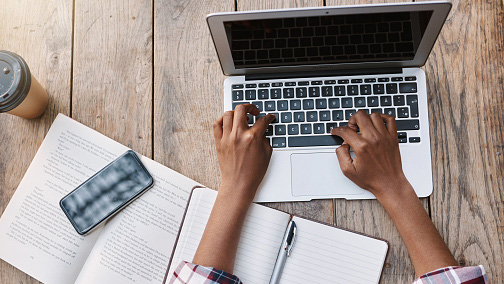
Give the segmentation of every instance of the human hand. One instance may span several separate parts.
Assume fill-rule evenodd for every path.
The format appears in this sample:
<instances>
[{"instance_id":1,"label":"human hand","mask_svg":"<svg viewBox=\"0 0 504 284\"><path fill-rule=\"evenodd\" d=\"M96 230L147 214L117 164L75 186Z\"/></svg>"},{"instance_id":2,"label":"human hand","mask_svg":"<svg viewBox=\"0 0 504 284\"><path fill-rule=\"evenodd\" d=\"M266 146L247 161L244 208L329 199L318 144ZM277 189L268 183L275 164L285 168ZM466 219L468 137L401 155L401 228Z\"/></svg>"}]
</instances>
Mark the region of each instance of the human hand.
<instances>
[{"instance_id":1,"label":"human hand","mask_svg":"<svg viewBox=\"0 0 504 284\"><path fill-rule=\"evenodd\" d=\"M406 188L411 188L403 172L402 167L397 134L397 128L394 117L377 113L373 113L369 116L363 111L359 111L351 117L348 123L348 127L340 127L332 129L331 134L340 136L345 142L336 151L341 169L344 175L362 188L368 190L372 193L379 199L394 195L399 190ZM350 146L356 155L353 161L350 155ZM357 132L358 128L360 133Z\"/></svg>"},{"instance_id":2,"label":"human hand","mask_svg":"<svg viewBox=\"0 0 504 284\"><path fill-rule=\"evenodd\" d=\"M253 104L243 104L237 106L234 111L228 111L215 122L213 126L215 141L222 179L221 184L220 193L243 200L248 202L252 202L256 192L267 170L272 152L272 148L264 134L269 124L275 119L275 115L269 115L259 118L253 126L249 127L247 123L247 112L253 115L257 115L261 112Z\"/></svg>"}]
</instances>

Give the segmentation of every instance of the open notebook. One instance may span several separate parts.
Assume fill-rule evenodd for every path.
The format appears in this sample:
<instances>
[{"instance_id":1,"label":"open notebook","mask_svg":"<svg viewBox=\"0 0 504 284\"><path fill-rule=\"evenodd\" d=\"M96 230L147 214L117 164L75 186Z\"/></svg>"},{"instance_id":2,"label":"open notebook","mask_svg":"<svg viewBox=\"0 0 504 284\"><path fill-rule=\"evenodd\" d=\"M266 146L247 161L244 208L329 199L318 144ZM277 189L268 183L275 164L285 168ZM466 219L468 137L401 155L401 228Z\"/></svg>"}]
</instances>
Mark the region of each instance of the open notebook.
<instances>
[{"instance_id":1,"label":"open notebook","mask_svg":"<svg viewBox=\"0 0 504 284\"><path fill-rule=\"evenodd\" d=\"M242 232L233 273L239 277L244 283L268 283L270 279L285 230L290 220L294 220L297 226L297 235L291 254L286 263L279 283L378 283L380 279L382 270L388 249L388 243L382 240L305 219L257 204L252 204L246 218L244 228ZM217 192L207 188L195 188L192 193L172 256L165 280L169 282L173 272L182 260L191 261L195 254L217 196Z\"/></svg>"}]
</instances>

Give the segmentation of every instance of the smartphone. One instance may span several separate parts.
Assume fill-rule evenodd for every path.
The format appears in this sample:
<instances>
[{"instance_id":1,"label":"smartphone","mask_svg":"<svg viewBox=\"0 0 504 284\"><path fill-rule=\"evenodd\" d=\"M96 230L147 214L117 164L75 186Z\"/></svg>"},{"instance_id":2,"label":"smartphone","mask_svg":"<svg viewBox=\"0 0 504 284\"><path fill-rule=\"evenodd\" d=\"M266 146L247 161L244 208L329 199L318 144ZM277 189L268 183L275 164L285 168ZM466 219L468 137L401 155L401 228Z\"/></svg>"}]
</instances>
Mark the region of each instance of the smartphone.
<instances>
[{"instance_id":1,"label":"smartphone","mask_svg":"<svg viewBox=\"0 0 504 284\"><path fill-rule=\"evenodd\" d=\"M77 232L81 235L86 234L121 210L136 198L149 189L153 184L153 179L134 151L130 150L106 166L60 200L60 206Z\"/></svg>"}]
</instances>

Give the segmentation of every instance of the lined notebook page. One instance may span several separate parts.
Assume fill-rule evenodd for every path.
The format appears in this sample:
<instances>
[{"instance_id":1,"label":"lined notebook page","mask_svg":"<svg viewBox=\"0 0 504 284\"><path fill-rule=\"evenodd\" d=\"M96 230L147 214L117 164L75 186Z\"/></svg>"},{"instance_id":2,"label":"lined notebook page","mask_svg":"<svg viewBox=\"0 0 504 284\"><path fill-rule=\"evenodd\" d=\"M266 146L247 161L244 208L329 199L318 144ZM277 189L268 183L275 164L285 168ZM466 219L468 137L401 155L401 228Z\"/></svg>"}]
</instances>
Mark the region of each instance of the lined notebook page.
<instances>
[{"instance_id":1,"label":"lined notebook page","mask_svg":"<svg viewBox=\"0 0 504 284\"><path fill-rule=\"evenodd\" d=\"M239 277L243 282L248 284L257 283L268 283L270 279L274 265L285 230L290 218L288 214L256 204L252 204L245 221L239 244L233 273ZM218 192L205 188L199 188L194 190L186 215L184 222L171 264L168 276L168 282L173 274L173 272L182 260L188 261L192 261L202 236Z\"/></svg>"},{"instance_id":2,"label":"lined notebook page","mask_svg":"<svg viewBox=\"0 0 504 284\"><path fill-rule=\"evenodd\" d=\"M379 240L335 228L297 217L293 217L297 227L297 234L291 254L288 258L282 275L280 283L357 283L361 284L370 283L378 283L389 245L384 241Z\"/></svg>"}]
</instances>

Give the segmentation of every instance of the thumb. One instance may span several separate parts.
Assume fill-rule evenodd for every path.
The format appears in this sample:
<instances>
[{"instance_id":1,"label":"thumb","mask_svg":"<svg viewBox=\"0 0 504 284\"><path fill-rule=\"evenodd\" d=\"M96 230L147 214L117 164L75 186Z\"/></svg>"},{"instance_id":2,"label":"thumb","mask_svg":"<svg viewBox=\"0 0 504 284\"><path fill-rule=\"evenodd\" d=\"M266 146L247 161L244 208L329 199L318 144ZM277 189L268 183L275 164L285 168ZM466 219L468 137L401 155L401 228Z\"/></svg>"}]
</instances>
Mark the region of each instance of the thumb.
<instances>
[{"instance_id":1,"label":"thumb","mask_svg":"<svg viewBox=\"0 0 504 284\"><path fill-rule=\"evenodd\" d=\"M353 161L350 155L350 145L346 143L344 143L344 144L337 148L336 151L336 155L337 155L340 166L341 169L344 175L349 178L355 173L355 168L353 164Z\"/></svg>"}]
</instances>

